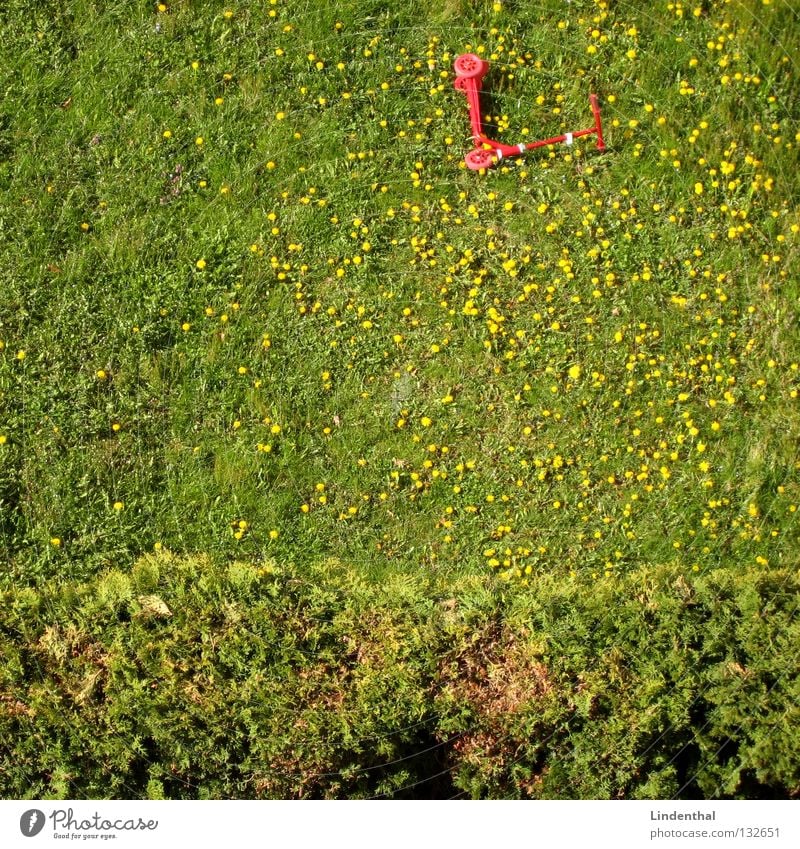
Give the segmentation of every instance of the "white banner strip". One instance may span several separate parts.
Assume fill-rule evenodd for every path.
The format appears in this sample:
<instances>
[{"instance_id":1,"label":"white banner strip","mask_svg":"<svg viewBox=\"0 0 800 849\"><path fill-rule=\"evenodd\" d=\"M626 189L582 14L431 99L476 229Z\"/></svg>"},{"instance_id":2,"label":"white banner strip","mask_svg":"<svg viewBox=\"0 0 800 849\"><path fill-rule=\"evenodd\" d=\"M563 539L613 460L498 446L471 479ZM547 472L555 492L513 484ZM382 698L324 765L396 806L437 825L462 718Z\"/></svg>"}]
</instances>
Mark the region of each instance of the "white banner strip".
<instances>
[{"instance_id":1,"label":"white banner strip","mask_svg":"<svg viewBox=\"0 0 800 849\"><path fill-rule=\"evenodd\" d=\"M366 801L81 801L28 801L0 801L0 845L5 849L93 842L120 848L175 849L186 846L260 847L299 849L345 845L350 849L408 849L408 845L487 849L500 846L545 847L614 847L620 849L641 849L645 847L763 847L769 849L800 846L800 805L796 802L763 801L677 802L635 801L425 801L370 802Z\"/></svg>"}]
</instances>

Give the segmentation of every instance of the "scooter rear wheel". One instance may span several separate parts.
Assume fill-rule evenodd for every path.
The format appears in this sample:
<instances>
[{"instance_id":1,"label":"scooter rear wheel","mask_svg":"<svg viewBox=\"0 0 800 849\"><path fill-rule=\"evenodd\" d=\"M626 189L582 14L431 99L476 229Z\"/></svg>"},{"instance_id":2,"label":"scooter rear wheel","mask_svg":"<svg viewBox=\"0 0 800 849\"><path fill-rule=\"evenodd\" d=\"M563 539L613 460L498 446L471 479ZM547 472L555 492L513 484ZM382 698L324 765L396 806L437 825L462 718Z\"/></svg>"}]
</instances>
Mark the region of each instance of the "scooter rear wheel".
<instances>
[{"instance_id":1,"label":"scooter rear wheel","mask_svg":"<svg viewBox=\"0 0 800 849\"><path fill-rule=\"evenodd\" d=\"M468 53L458 56L454 63L454 69L458 77L471 78L476 78L484 76L488 66L480 57L475 54Z\"/></svg>"}]
</instances>

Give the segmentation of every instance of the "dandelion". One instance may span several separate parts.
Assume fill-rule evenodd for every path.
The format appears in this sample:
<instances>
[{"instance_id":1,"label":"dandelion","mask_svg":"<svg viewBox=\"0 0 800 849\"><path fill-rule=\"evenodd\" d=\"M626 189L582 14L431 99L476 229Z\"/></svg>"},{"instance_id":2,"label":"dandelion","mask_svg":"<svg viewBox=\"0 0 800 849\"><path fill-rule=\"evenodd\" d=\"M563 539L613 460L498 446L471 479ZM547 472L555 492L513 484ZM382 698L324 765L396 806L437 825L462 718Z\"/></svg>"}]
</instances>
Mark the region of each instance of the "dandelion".
<instances>
[{"instance_id":1,"label":"dandelion","mask_svg":"<svg viewBox=\"0 0 800 849\"><path fill-rule=\"evenodd\" d=\"M205 259L201 258L197 260L196 264L196 268L201 271L205 269L207 264Z\"/></svg>"},{"instance_id":2,"label":"dandelion","mask_svg":"<svg viewBox=\"0 0 800 849\"><path fill-rule=\"evenodd\" d=\"M123 510L125 506L124 502L119 500L114 502L113 507L115 511L119 512Z\"/></svg>"}]
</instances>

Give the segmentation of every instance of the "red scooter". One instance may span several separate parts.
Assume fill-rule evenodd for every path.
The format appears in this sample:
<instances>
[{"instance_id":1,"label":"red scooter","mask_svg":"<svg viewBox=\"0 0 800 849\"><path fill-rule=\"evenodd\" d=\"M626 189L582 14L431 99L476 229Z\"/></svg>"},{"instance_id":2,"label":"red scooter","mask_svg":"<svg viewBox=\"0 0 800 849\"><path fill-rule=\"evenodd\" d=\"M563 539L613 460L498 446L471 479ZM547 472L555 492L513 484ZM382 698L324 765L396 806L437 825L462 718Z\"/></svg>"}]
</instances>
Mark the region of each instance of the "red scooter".
<instances>
[{"instance_id":1,"label":"red scooter","mask_svg":"<svg viewBox=\"0 0 800 849\"><path fill-rule=\"evenodd\" d=\"M598 99L595 94L590 94L589 98L595 122L592 128L572 132L539 141L508 145L489 138L483 132L479 96L482 80L489 68L488 63L475 54L462 54L455 60L454 67L456 74L454 84L456 89L465 93L467 97L474 142L479 146L466 154L465 161L468 168L472 170L488 169L506 157L517 156L534 149L563 142L570 146L574 139L586 135L597 134L597 150L605 150Z\"/></svg>"}]
</instances>

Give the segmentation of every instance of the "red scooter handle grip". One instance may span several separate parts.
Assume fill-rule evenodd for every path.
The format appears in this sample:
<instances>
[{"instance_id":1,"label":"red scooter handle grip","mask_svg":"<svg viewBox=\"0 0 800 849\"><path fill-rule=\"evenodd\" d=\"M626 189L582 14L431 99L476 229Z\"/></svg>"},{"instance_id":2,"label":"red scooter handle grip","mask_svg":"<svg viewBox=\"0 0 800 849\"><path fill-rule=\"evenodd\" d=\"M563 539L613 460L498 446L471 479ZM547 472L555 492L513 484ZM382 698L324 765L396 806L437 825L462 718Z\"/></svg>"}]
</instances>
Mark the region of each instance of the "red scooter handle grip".
<instances>
[{"instance_id":1,"label":"red scooter handle grip","mask_svg":"<svg viewBox=\"0 0 800 849\"><path fill-rule=\"evenodd\" d=\"M592 93L589 97L591 107L595 120L595 128L597 136L597 146L598 150L605 150L605 144L602 131L602 126L601 117L597 95Z\"/></svg>"}]
</instances>

